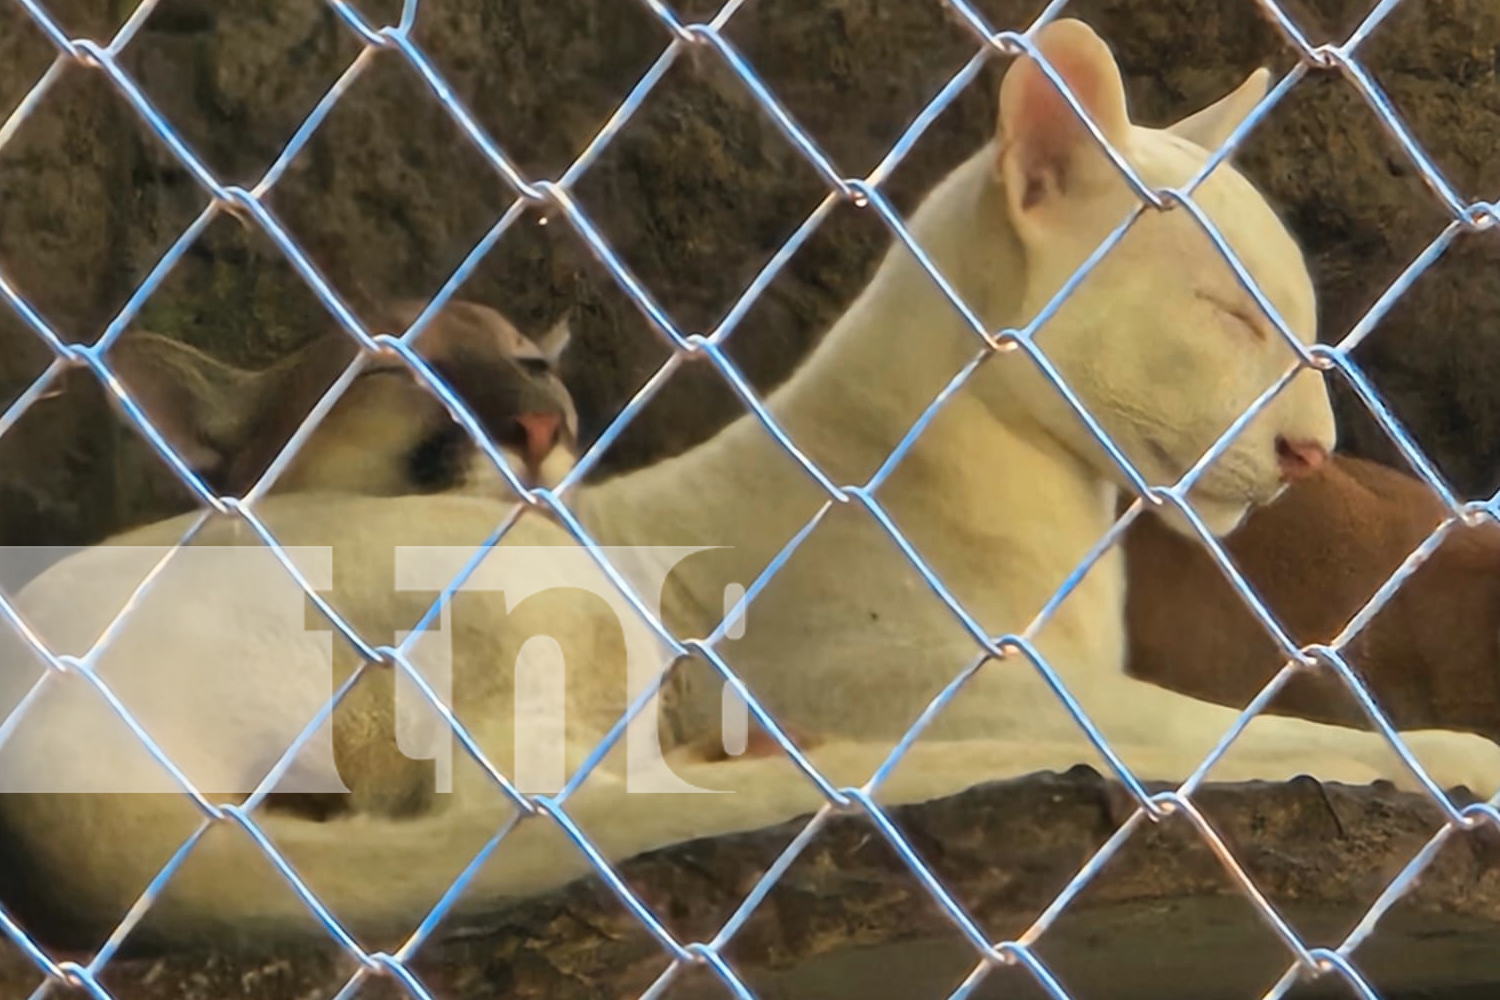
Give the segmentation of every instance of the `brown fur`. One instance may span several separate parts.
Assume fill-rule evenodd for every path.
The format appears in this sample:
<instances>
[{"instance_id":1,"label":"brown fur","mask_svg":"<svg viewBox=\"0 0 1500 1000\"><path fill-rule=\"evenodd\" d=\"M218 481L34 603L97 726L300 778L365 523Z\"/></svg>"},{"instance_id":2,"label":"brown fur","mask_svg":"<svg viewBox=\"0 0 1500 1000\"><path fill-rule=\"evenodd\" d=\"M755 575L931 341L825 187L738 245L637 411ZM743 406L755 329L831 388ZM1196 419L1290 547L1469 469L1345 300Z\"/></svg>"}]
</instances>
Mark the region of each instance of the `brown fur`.
<instances>
[{"instance_id":1,"label":"brown fur","mask_svg":"<svg viewBox=\"0 0 1500 1000\"><path fill-rule=\"evenodd\" d=\"M1425 484L1410 475L1361 459L1335 455L1317 474L1293 484L1277 501L1252 513L1225 541L1226 551L1275 617L1298 644L1326 642L1338 633L1407 557L1445 519L1447 511ZM1346 648L1346 657L1398 729L1457 728L1500 739L1500 527L1488 521L1478 526L1455 525L1437 549ZM1203 547L1147 514L1130 527L1125 540L1128 581L1129 673L1168 688L1231 706L1245 706L1285 662L1269 636ZM1354 699L1330 671L1295 676L1270 707L1273 712L1369 728Z\"/></svg>"},{"instance_id":2,"label":"brown fur","mask_svg":"<svg viewBox=\"0 0 1500 1000\"><path fill-rule=\"evenodd\" d=\"M258 373L224 365L189 347L143 331L132 331L110 352L112 368L167 441L218 491L239 496L254 486L322 396L357 357L357 345L344 331L330 327L299 349ZM406 459L423 441L443 440L458 429L438 397L414 377L394 352L371 357L274 485L281 492L315 489L391 495L444 489L441 485L417 483ZM469 408L488 435L502 446L515 446L516 421L522 414L555 413L562 417L559 446L570 454L576 443L576 415L571 395L551 368L566 339L565 326L554 327L539 344L527 338L494 309L457 299L440 311L415 342L417 351ZM397 770L420 773L430 765L395 752L392 734L383 740L341 724L351 716L344 712L334 730L342 761L373 748L395 759L381 773ZM352 808L351 794L271 794L265 808L323 822ZM400 333L417 318L422 306L398 301L389 306L378 332ZM388 673L374 689L368 683L351 694L350 699L391 698ZM405 815L428 804L420 797L386 804L392 815ZM526 482L531 471L517 470Z\"/></svg>"},{"instance_id":3,"label":"brown fur","mask_svg":"<svg viewBox=\"0 0 1500 1000\"><path fill-rule=\"evenodd\" d=\"M356 343L342 329L328 328L301 348L259 372L223 364L187 346L144 331L130 331L110 350L110 365L161 434L216 491L239 496L254 486L321 398L357 357ZM276 483L277 491L329 488L379 495L454 488L452 483L417 484L405 463L419 446L446 433L454 434L455 448L474 453L478 448L457 438L457 426L439 397L420 382L393 351L371 356ZM443 308L415 341L415 349L470 410L491 440L503 447L525 449L520 414L554 413L561 423L558 445L570 451L577 445L577 420L571 397L553 370L555 355L566 342L566 324L560 324L542 339L559 342L554 351L525 338L500 312L471 302L456 299ZM401 333L421 311L416 303L398 302L390 305L376 332ZM529 480L537 470L515 470Z\"/></svg>"}]
</instances>

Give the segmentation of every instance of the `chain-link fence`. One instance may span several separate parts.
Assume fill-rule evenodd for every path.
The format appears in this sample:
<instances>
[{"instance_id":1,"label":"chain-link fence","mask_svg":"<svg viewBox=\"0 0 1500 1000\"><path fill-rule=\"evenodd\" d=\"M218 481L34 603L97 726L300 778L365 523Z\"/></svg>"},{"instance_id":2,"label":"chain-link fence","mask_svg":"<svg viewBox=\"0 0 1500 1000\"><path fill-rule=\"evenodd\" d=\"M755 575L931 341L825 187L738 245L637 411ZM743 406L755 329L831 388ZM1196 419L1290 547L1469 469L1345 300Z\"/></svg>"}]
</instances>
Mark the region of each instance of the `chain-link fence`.
<instances>
[{"instance_id":1,"label":"chain-link fence","mask_svg":"<svg viewBox=\"0 0 1500 1000\"><path fill-rule=\"evenodd\" d=\"M1400 3L1382 0L1342 44L1313 46L1274 0L1257 2L1298 59L1190 182L1174 190L1153 190L1114 149L1109 154L1143 203L1023 329L989 330L916 240L883 188L932 123L991 60L1040 55L1033 35L1065 12L1056 0L1026 30L997 30L964 0L943 0L974 38L975 51L866 177L844 177L724 32L746 0L731 0L709 21L689 23L659 0L642 0L673 40L572 164L553 180L528 177L458 98L412 35L419 0L407 0L393 24L373 24L348 2L328 4L363 47L257 183L247 187L222 183L122 67L121 55L158 4L144 1L108 43L71 37L38 0L15 0L56 48L56 60L0 128L3 148L69 67L85 66L106 78L202 188L207 202L97 339L85 346L66 342L2 273L0 293L55 358L0 419L0 434L14 425L70 368L87 367L108 387L134 426L196 495L204 510L182 545L214 514L236 516L275 552L278 542L256 505L354 379L355 365L329 389L261 481L241 498L219 497L171 446L112 373L107 355L169 273L215 219L227 213L263 231L365 354L394 353L478 437L483 426L419 353L416 339L508 230L529 214L544 210L579 236L670 349L671 358L599 437L557 489L526 488L491 441L484 444L524 503L553 515L620 588L650 630L679 658L699 657L738 691L757 720L824 795L828 806L763 874L716 936L706 941L681 941L617 872L615 864L569 816L569 798L623 735L626 719L608 734L558 795L527 795L490 767L521 820L556 824L671 960L649 995L661 995L685 967L707 967L735 997L754 995L723 954L727 945L828 815L863 812L975 951L973 973L956 995L965 995L997 965L1020 965L1053 997L1069 995L1032 946L1144 822L1170 814L1188 817L1292 959L1270 996L1280 996L1309 976L1341 976L1360 997L1377 995L1349 957L1417 880L1449 836L1500 817L1491 805L1460 806L1424 775L1421 782L1447 821L1391 883L1338 948L1310 947L1260 891L1195 805L1193 793L1241 729L1299 669L1335 671L1409 767L1422 771L1340 653L1455 525L1495 515L1497 501L1463 504L1392 415L1350 353L1458 236L1494 225L1495 207L1460 198L1409 131L1358 58L1361 45ZM1165 211L1190 214L1270 317L1276 314L1207 214L1194 202L1194 192L1301 79L1316 73L1336 74L1368 104L1452 218L1449 225L1338 343L1308 347L1276 320L1298 363L1172 487L1152 487L1081 403L1033 336L1142 214ZM877 497L878 489L940 411L992 352L1024 351L1141 495L1025 631L1000 637L988 634L918 551ZM877 802L875 794L929 719L959 695L965 680L993 659L1027 660L1039 671L1135 800L1135 810L1022 936L997 942L986 935ZM1330 644L1301 649L1275 621L1185 499L1188 490L1299 369L1310 366L1342 379L1356 392L1451 515ZM1092 724L1031 639L1094 562L1153 504L1178 508L1290 660L1206 762L1180 788L1150 793ZM828 509L838 505L863 505L982 650L973 664L953 664L957 675L864 786L844 789L821 775L716 647ZM851 204L877 216L973 332L975 353L864 484L839 483L801 451L726 353L723 345L786 264L839 204ZM677 368L692 357L713 365L767 433L827 497L820 514L788 541L717 628L703 638L678 638L639 599L568 505L568 495ZM573 196L573 188L637 112L673 64L691 53L722 62L824 181L828 194L749 285L715 330L698 335L681 331ZM423 314L402 335L372 335L268 205L267 196L343 96L378 57L404 59L514 194L512 204L444 284ZM204 822L102 949L86 963L55 961L18 920L0 910L0 928L48 978L103 997L102 971L210 824L238 824L265 851L305 904L360 967L341 995L354 995L369 977L388 977L413 996L430 995L406 964L473 873L469 869L396 953L366 953L258 827L254 813L302 744L299 740L241 806L214 804L183 781ZM93 671L96 655L60 656L45 648L7 597L0 610L50 667L41 685L72 674L105 695L163 766L181 778L168 757ZM407 674L444 710L408 659L407 648L369 642L283 557L279 561L363 658ZM482 759L473 737L443 711L464 746ZM1064 76L1042 58L1045 74L1066 91ZM643 695L626 718L635 718L653 703ZM483 853L505 850L505 828ZM1069 93L1071 110L1084 115L1084 105ZM502 523L492 544L516 521Z\"/></svg>"}]
</instances>

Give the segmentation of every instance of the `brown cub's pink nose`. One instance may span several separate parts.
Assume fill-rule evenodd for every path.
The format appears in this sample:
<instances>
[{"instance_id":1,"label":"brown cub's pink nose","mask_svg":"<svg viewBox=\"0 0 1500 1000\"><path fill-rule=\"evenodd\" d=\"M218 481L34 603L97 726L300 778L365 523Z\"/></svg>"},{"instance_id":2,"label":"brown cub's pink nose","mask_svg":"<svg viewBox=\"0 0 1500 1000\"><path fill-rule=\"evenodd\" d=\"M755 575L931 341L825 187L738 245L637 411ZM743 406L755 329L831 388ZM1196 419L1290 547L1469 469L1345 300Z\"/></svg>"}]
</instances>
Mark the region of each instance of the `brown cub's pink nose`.
<instances>
[{"instance_id":1,"label":"brown cub's pink nose","mask_svg":"<svg viewBox=\"0 0 1500 1000\"><path fill-rule=\"evenodd\" d=\"M1281 476L1283 482L1290 483L1312 476L1328 460L1328 453L1322 445L1314 441L1290 439L1279 435L1275 443L1276 455Z\"/></svg>"},{"instance_id":2,"label":"brown cub's pink nose","mask_svg":"<svg viewBox=\"0 0 1500 1000\"><path fill-rule=\"evenodd\" d=\"M559 439L561 430L561 415L553 412L539 412L518 415L515 420L522 430L525 440L525 457L530 464L539 465L548 455L556 445Z\"/></svg>"}]
</instances>

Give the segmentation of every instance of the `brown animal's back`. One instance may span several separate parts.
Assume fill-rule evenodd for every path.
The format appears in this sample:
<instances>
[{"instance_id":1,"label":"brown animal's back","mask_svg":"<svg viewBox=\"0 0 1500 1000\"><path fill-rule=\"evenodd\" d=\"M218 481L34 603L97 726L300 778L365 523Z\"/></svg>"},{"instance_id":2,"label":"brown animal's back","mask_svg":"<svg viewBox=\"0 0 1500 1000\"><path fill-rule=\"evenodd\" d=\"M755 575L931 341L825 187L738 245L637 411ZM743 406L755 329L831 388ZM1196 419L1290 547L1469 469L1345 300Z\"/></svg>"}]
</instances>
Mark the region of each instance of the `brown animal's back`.
<instances>
[{"instance_id":1,"label":"brown animal's back","mask_svg":"<svg viewBox=\"0 0 1500 1000\"><path fill-rule=\"evenodd\" d=\"M1223 542L1234 563L1294 641L1302 645L1330 641L1444 519L1446 510L1425 484L1408 474L1364 460L1338 455L1316 475L1293 485L1276 502L1256 511ZM1500 737L1500 527L1488 522L1476 527L1458 526L1346 648L1346 657L1399 728L1452 727ZM1153 515L1140 518L1125 535L1130 673L1166 687L1225 704L1245 706L1285 662L1270 636L1197 540L1179 536ZM1368 725L1351 694L1330 674L1296 676L1272 704L1271 711L1352 725Z\"/></svg>"}]
</instances>

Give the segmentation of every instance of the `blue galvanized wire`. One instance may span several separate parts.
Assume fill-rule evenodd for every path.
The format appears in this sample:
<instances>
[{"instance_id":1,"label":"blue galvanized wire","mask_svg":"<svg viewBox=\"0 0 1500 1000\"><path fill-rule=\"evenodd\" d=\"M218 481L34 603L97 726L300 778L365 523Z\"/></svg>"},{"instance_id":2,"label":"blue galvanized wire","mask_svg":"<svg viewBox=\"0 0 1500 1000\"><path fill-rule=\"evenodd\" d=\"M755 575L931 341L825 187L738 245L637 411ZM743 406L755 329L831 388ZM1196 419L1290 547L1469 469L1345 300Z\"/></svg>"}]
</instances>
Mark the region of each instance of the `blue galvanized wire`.
<instances>
[{"instance_id":1,"label":"blue galvanized wire","mask_svg":"<svg viewBox=\"0 0 1500 1000\"><path fill-rule=\"evenodd\" d=\"M1025 32L993 30L968 0L942 0L979 46L975 54L926 105L867 177L845 177L723 31L747 0L729 0L706 22L684 22L662 0L639 0L672 36L669 44L564 172L554 180L529 177L468 109L412 35L421 0L405 0L396 24L374 25L345 0L325 0L362 48L249 189L221 182L117 60L157 5L143 0L107 44L69 36L38 0L14 0L57 51L49 67L0 126L2 149L71 66L88 67L107 80L206 194L206 203L90 346L68 345L1 271L0 297L52 353L54 361L0 416L0 434L15 424L68 367L87 366L117 399L127 419L207 508L141 585L93 649L81 656L53 655L2 593L0 614L46 664L41 680L0 727L0 743L47 684L82 681L94 687L206 816L88 965L55 961L1 908L0 932L37 966L47 983L70 984L101 1000L109 996L97 977L212 822L232 822L254 841L330 934L359 964L338 996L354 996L370 976L386 977L416 998L429 994L406 964L481 865L518 823L550 816L663 949L671 964L643 996L663 996L685 967L705 965L736 998L754 997L722 951L831 815L852 810L864 813L976 952L977 964L952 997L967 997L997 965L1021 965L1054 1000L1069 994L1031 948L1146 820L1184 815L1290 954L1292 964L1267 996L1277 998L1306 978L1336 974L1361 998L1377 995L1349 958L1457 831L1500 820L1493 802L1459 808L1431 781L1346 663L1341 652L1459 521L1500 517L1500 494L1482 504L1461 504L1349 354L1462 233L1492 227L1500 217L1493 203L1465 202L1413 135L1357 55L1358 48L1402 0L1381 0L1342 45L1314 45L1275 0L1254 0L1299 59L1188 184L1174 190L1151 189L1109 143L1050 64L1040 66L1141 200L1140 209L1118 227L1024 329L989 330L941 274L881 189L898 164L991 58L1038 54L1030 37L1061 13L1068 0L1052 0ZM827 800L708 942L679 942L567 815L566 803L656 693L666 672L630 706L556 796L526 796L497 770L408 658L409 645L528 507L546 509L585 548L647 627L676 655L705 658ZM243 519L364 662L292 744L242 806L213 806L191 785L93 670L94 660L160 572L212 516ZM399 647L369 645L311 586L253 509L374 352L395 353L466 428L522 501L491 534ZM404 671L516 809L395 954L364 952L291 869L250 814L365 668L375 663ZM1020 634L989 636L919 555L875 497L882 484L940 409L993 352L1021 349L1091 431L1139 495ZM1138 806L1020 937L989 939L876 802L873 795L927 725L988 662L1015 656L1029 661L1134 797ZM1346 380L1450 514L1328 645L1297 647L1183 497L1250 419L1304 367L1334 371ZM862 787L838 788L818 772L715 648L834 504L860 503L979 646ZM1183 211L1194 219L1295 354L1296 364L1231 426L1176 484L1154 487L1141 476L1065 383L1034 334L1146 211ZM976 356L943 389L865 484L839 484L796 446L722 348L758 298L840 201L872 211L911 254L976 337ZM1288 659L1193 774L1175 790L1150 795L1129 771L1031 640L1065 598L1146 506L1175 506ZM360 353L317 404L261 478L242 498L217 496L176 454L109 369L107 352L188 249L221 212L259 226L356 344ZM1209 769L1295 672L1323 668L1340 680L1442 810L1447 821L1384 891L1337 949L1309 948L1261 892L1191 799ZM1305 347L1279 316L1191 194L1298 81L1311 72L1337 73L1355 89L1453 219L1337 344ZM705 357L779 446L828 497L706 638L677 638L658 620L568 509L565 498L683 362ZM751 281L708 336L682 332L571 196L576 183L634 117L671 66L688 49L714 54L824 181L828 193ZM415 350L422 332L509 228L531 212L550 212L568 222L672 352L555 489L526 489L472 413ZM357 79L381 55L405 59L436 102L514 192L514 199L404 332L368 331L265 203L267 196Z\"/></svg>"}]
</instances>

